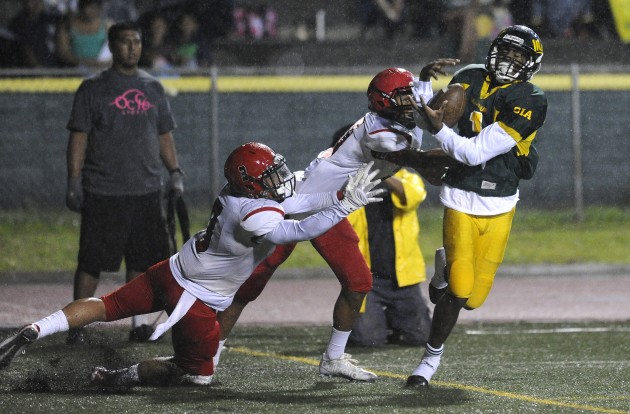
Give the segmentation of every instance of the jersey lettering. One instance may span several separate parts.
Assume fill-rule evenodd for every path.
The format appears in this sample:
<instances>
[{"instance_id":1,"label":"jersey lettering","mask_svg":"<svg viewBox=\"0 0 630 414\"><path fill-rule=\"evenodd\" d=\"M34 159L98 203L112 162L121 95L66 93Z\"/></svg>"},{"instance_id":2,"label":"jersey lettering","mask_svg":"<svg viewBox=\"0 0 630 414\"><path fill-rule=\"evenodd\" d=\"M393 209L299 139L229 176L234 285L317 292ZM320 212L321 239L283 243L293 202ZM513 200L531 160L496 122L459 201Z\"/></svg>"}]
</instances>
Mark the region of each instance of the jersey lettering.
<instances>
[{"instance_id":1,"label":"jersey lettering","mask_svg":"<svg viewBox=\"0 0 630 414\"><path fill-rule=\"evenodd\" d=\"M519 107L515 107L514 109L514 113L523 117L531 121L532 117L532 110L527 110L529 109Z\"/></svg>"}]
</instances>

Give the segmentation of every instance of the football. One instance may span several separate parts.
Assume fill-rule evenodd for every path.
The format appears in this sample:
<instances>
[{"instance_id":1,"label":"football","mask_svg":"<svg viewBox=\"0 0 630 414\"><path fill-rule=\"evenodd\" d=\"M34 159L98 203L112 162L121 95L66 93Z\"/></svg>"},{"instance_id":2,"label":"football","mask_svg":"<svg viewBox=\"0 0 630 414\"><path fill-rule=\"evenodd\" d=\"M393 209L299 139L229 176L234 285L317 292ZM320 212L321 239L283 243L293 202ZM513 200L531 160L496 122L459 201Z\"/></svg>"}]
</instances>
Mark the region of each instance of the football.
<instances>
[{"instance_id":1,"label":"football","mask_svg":"<svg viewBox=\"0 0 630 414\"><path fill-rule=\"evenodd\" d=\"M428 106L433 109L438 109L445 100L449 100L448 101L443 120L444 124L452 128L460 119L464 111L466 103L464 89L462 85L458 83L448 85L448 86L437 91L428 103Z\"/></svg>"}]
</instances>

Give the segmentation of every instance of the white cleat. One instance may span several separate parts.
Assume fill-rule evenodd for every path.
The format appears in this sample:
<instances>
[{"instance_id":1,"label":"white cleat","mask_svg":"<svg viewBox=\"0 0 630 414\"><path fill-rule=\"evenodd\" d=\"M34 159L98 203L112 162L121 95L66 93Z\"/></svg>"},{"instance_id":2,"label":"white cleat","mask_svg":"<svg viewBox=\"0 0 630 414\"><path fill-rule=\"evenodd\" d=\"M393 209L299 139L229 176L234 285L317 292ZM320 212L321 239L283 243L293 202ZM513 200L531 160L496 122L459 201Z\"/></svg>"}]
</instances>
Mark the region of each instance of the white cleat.
<instances>
[{"instance_id":1,"label":"white cleat","mask_svg":"<svg viewBox=\"0 0 630 414\"><path fill-rule=\"evenodd\" d=\"M39 336L39 332L35 325L27 325L1 343L0 344L0 369L7 367L17 355L25 352L25 348L36 340Z\"/></svg>"},{"instance_id":2,"label":"white cleat","mask_svg":"<svg viewBox=\"0 0 630 414\"><path fill-rule=\"evenodd\" d=\"M417 367L413 372L411 376L409 376L406 385L408 387L424 387L428 386L430 381L440 364L441 359L441 355L435 356L430 356L425 353L420 363Z\"/></svg>"},{"instance_id":3,"label":"white cleat","mask_svg":"<svg viewBox=\"0 0 630 414\"><path fill-rule=\"evenodd\" d=\"M377 380L377 375L369 371L363 369L357 366L358 361L353 359L350 354L345 353L338 359L327 359L324 353L319 365L319 371L321 376L333 376L346 378L351 380L371 382Z\"/></svg>"}]
</instances>

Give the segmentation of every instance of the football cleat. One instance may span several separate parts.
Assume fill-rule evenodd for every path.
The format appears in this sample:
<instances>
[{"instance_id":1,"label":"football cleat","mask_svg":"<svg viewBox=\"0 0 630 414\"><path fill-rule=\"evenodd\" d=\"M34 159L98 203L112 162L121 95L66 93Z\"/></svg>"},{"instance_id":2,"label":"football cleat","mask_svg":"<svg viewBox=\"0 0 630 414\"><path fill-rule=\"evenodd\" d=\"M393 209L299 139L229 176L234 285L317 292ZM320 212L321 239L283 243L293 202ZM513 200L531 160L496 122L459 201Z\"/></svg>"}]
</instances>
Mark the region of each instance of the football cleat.
<instances>
[{"instance_id":1,"label":"football cleat","mask_svg":"<svg viewBox=\"0 0 630 414\"><path fill-rule=\"evenodd\" d=\"M406 387L410 387L417 388L428 387L429 383L424 377L417 375L413 375L409 376L406 383Z\"/></svg>"},{"instance_id":2,"label":"football cleat","mask_svg":"<svg viewBox=\"0 0 630 414\"><path fill-rule=\"evenodd\" d=\"M94 367L90 375L90 385L95 386L101 389L106 390L109 392L126 392L135 385L139 385L139 381L130 377L129 373L130 369L126 368L115 370L110 370L101 366Z\"/></svg>"},{"instance_id":3,"label":"football cleat","mask_svg":"<svg viewBox=\"0 0 630 414\"><path fill-rule=\"evenodd\" d=\"M7 367L17 355L25 352L25 348L36 340L39 335L39 331L35 325L27 325L1 343L0 346L0 369Z\"/></svg>"},{"instance_id":4,"label":"football cleat","mask_svg":"<svg viewBox=\"0 0 630 414\"><path fill-rule=\"evenodd\" d=\"M328 359L324 353L319 365L319 371L321 376L343 377L351 380L371 382L377 379L377 375L369 371L363 369L357 366L358 361L353 359L350 354L344 353L339 359Z\"/></svg>"},{"instance_id":5,"label":"football cleat","mask_svg":"<svg viewBox=\"0 0 630 414\"><path fill-rule=\"evenodd\" d=\"M90 378L90 382L94 385L114 385L117 374L117 372L113 370L109 370L101 366L97 366L99 367L94 367L91 373Z\"/></svg>"}]
</instances>

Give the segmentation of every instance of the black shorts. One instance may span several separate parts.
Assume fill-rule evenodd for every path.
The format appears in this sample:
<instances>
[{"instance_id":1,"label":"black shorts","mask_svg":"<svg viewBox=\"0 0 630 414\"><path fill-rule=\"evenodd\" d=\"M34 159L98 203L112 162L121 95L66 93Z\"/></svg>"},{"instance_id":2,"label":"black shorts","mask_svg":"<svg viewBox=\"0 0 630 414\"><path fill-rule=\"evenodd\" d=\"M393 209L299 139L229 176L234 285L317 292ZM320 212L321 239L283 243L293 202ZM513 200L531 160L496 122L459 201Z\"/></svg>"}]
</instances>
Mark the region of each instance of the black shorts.
<instances>
[{"instance_id":1,"label":"black shorts","mask_svg":"<svg viewBox=\"0 0 630 414\"><path fill-rule=\"evenodd\" d=\"M167 258L169 254L169 244L165 217L161 201L161 192L138 196L102 196L86 192L82 211L78 268L97 277L101 271L112 272L118 271L124 256L127 271L144 272L152 265Z\"/></svg>"}]
</instances>

